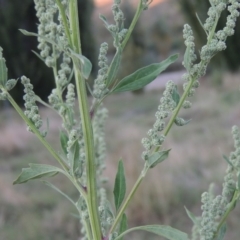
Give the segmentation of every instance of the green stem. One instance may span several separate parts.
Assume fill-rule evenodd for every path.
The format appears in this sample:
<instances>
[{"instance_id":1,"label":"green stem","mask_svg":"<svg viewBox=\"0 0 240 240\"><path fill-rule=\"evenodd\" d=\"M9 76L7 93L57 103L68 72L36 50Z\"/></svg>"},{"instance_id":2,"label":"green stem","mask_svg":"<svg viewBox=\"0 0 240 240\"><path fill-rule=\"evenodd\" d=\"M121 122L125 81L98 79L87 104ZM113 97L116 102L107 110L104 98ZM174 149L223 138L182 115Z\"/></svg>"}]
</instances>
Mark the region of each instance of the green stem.
<instances>
[{"instance_id":1,"label":"green stem","mask_svg":"<svg viewBox=\"0 0 240 240\"><path fill-rule=\"evenodd\" d=\"M68 22L65 12L65 10L60 0L55 0L57 5L58 5L58 6L62 19L65 31L65 33L67 37L70 47L72 47L71 34L69 28Z\"/></svg>"},{"instance_id":2,"label":"green stem","mask_svg":"<svg viewBox=\"0 0 240 240\"><path fill-rule=\"evenodd\" d=\"M215 234L214 235L215 237L218 236L218 232L219 232L222 226L226 221L226 220L228 217L230 213L233 209L235 204L236 204L236 202L239 197L239 191L237 190L235 190L234 195L231 202L230 203L228 208L221 220L217 228L217 230Z\"/></svg>"},{"instance_id":3,"label":"green stem","mask_svg":"<svg viewBox=\"0 0 240 240\"><path fill-rule=\"evenodd\" d=\"M177 106L166 127L163 134L165 135L163 136L167 136L167 135L169 132L179 112L184 102L187 97L190 90L191 90L192 86L196 79L194 78L192 78L187 87L185 91L181 97L181 98Z\"/></svg>"},{"instance_id":4,"label":"green stem","mask_svg":"<svg viewBox=\"0 0 240 240\"><path fill-rule=\"evenodd\" d=\"M127 43L133 31L140 16L143 10L142 0L139 0L139 4L138 4L136 12L129 28L126 35L124 40L121 45L122 50L123 50Z\"/></svg>"},{"instance_id":5,"label":"green stem","mask_svg":"<svg viewBox=\"0 0 240 240\"><path fill-rule=\"evenodd\" d=\"M94 142L93 133L89 111L85 81L82 77L77 65L74 63L74 70L78 99L80 114L82 125L84 139L84 143L86 158L86 163L87 185L87 203L89 214L89 218L91 226L93 238L95 240L101 240L102 236L99 216L98 211L98 203L96 183L96 171L94 155ZM69 9L70 25L72 33L71 37L73 45L73 49L76 53L81 54L81 48L80 35L78 15L78 9L77 0L69 0Z\"/></svg>"},{"instance_id":6,"label":"green stem","mask_svg":"<svg viewBox=\"0 0 240 240\"><path fill-rule=\"evenodd\" d=\"M47 149L51 154L58 162L67 173L69 169L69 168L67 165L54 150L48 142L42 136L39 131L31 121L31 120L28 119L18 105L14 100L9 93L7 93L8 95L7 97L9 101L15 109L17 112L25 122L26 122L33 132L37 137L40 141Z\"/></svg>"},{"instance_id":7,"label":"green stem","mask_svg":"<svg viewBox=\"0 0 240 240\"><path fill-rule=\"evenodd\" d=\"M109 229L109 234L110 234L114 231L121 219L127 207L131 201L135 193L140 185L146 174L149 168L148 168L146 164L138 179L134 185L131 191L121 207L114 221L113 226L112 224L110 231Z\"/></svg>"},{"instance_id":8,"label":"green stem","mask_svg":"<svg viewBox=\"0 0 240 240\"><path fill-rule=\"evenodd\" d=\"M123 50L127 43L132 33L132 32L134 29L141 14L143 10L143 7L142 0L139 0L139 1L136 12L130 26L124 39L121 46L122 50Z\"/></svg>"}]
</instances>

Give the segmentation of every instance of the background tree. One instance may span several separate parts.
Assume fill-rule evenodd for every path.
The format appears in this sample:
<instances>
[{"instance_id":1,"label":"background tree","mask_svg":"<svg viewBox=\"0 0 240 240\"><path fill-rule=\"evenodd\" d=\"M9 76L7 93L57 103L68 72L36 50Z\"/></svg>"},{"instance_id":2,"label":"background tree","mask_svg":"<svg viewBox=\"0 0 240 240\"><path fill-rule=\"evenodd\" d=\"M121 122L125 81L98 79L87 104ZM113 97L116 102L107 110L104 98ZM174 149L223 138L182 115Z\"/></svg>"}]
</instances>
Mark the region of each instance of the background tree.
<instances>
[{"instance_id":1,"label":"background tree","mask_svg":"<svg viewBox=\"0 0 240 240\"><path fill-rule=\"evenodd\" d=\"M185 16L192 27L195 33L196 39L199 44L203 45L205 40L205 33L199 23L196 17L196 12L202 21L208 16L206 15L207 11L210 6L209 0L200 0L202 1L194 0L180 0L179 3L183 12ZM240 50L240 27L235 28L235 33L233 37L228 38L227 43L228 48L220 54L219 53L218 57L213 59L213 63L219 70L219 67L223 68L224 67L232 71L239 69L240 63L240 58L239 54ZM226 21L227 12L221 17L218 25L218 29L222 29L225 25ZM236 24L239 25L240 19L238 19Z\"/></svg>"},{"instance_id":2,"label":"background tree","mask_svg":"<svg viewBox=\"0 0 240 240\"><path fill-rule=\"evenodd\" d=\"M32 50L37 50L37 39L33 37L26 37L17 29L25 29L31 32L37 32L37 20L35 12L33 0L25 0L23 5L22 1L16 1L0 0L0 45L4 50L4 55L7 59L8 73L9 78L16 78L25 75L30 78L36 90L36 94L40 96L41 98L46 99L54 85L51 68L46 68L45 64L32 53ZM82 35L81 37L83 49L83 53L93 64L93 75L96 64L96 56L95 43L91 26L93 25L91 20L94 7L93 0L78 0L80 10L81 8L80 20L80 24ZM14 98L19 102L22 102L22 97L21 84L18 84L16 88L14 88L13 93Z\"/></svg>"}]
</instances>

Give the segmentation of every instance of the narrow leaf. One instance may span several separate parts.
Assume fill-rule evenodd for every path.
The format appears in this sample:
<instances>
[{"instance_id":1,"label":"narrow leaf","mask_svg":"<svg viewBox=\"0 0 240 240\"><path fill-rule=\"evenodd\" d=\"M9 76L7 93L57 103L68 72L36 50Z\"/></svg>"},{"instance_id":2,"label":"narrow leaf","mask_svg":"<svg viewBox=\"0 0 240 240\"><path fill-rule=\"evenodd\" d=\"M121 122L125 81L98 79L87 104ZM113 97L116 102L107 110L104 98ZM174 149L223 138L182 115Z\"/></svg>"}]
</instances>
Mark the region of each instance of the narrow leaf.
<instances>
[{"instance_id":1,"label":"narrow leaf","mask_svg":"<svg viewBox=\"0 0 240 240\"><path fill-rule=\"evenodd\" d=\"M165 160L165 158L166 160L168 156L171 149L163 151L159 152L156 152L151 155L148 160L148 164L149 168L153 168L158 164Z\"/></svg>"},{"instance_id":2,"label":"narrow leaf","mask_svg":"<svg viewBox=\"0 0 240 240\"><path fill-rule=\"evenodd\" d=\"M107 21L106 17L100 14L99 17L104 23L107 28L108 28L109 25Z\"/></svg>"},{"instance_id":3,"label":"narrow leaf","mask_svg":"<svg viewBox=\"0 0 240 240\"><path fill-rule=\"evenodd\" d=\"M84 79L88 79L91 73L92 69L92 64L89 59L88 59L84 56L82 54L78 54L73 51L70 48L71 56L74 62L75 58L77 58L78 59L80 63L80 67L82 75L83 75Z\"/></svg>"},{"instance_id":4,"label":"narrow leaf","mask_svg":"<svg viewBox=\"0 0 240 240\"><path fill-rule=\"evenodd\" d=\"M80 163L79 160L80 162L79 155L80 147L78 141L79 140L76 140L71 147L69 153L70 169L71 167L72 176L75 172L76 169L77 171L77 167L78 167Z\"/></svg>"},{"instance_id":5,"label":"narrow leaf","mask_svg":"<svg viewBox=\"0 0 240 240\"><path fill-rule=\"evenodd\" d=\"M40 54L33 50L32 51L38 58L44 62L45 62L44 58L42 58Z\"/></svg>"},{"instance_id":6,"label":"narrow leaf","mask_svg":"<svg viewBox=\"0 0 240 240\"><path fill-rule=\"evenodd\" d=\"M130 232L138 230L142 230L157 234L158 235L164 237L169 240L189 240L188 235L185 233L179 230L173 228L169 226L161 225L148 225L146 226L142 226L133 228L126 231L119 235L115 240L119 240L120 239L125 235Z\"/></svg>"},{"instance_id":7,"label":"narrow leaf","mask_svg":"<svg viewBox=\"0 0 240 240\"><path fill-rule=\"evenodd\" d=\"M128 226L127 225L127 218L125 213L124 213L121 220L119 230L119 235L126 231ZM123 240L123 237L122 237L118 240Z\"/></svg>"},{"instance_id":8,"label":"narrow leaf","mask_svg":"<svg viewBox=\"0 0 240 240\"><path fill-rule=\"evenodd\" d=\"M226 233L227 227L225 222L220 229L219 233L216 240L223 240Z\"/></svg>"},{"instance_id":9,"label":"narrow leaf","mask_svg":"<svg viewBox=\"0 0 240 240\"><path fill-rule=\"evenodd\" d=\"M36 179L44 177L51 177L55 175L60 172L64 172L62 170L54 166L42 164L33 164L31 163L29 164L30 168L23 168L21 173L19 177L12 183L15 184L19 184L24 183L30 180Z\"/></svg>"},{"instance_id":10,"label":"narrow leaf","mask_svg":"<svg viewBox=\"0 0 240 240\"><path fill-rule=\"evenodd\" d=\"M5 86L4 86L7 91L9 91L15 87L17 83L17 80L15 79L10 79L6 82Z\"/></svg>"},{"instance_id":11,"label":"narrow leaf","mask_svg":"<svg viewBox=\"0 0 240 240\"><path fill-rule=\"evenodd\" d=\"M204 28L203 24L200 18L196 12L196 16L199 23L204 30Z\"/></svg>"},{"instance_id":12,"label":"narrow leaf","mask_svg":"<svg viewBox=\"0 0 240 240\"><path fill-rule=\"evenodd\" d=\"M223 155L224 160L232 167L234 168L234 166L227 156L225 155Z\"/></svg>"},{"instance_id":13,"label":"narrow leaf","mask_svg":"<svg viewBox=\"0 0 240 240\"><path fill-rule=\"evenodd\" d=\"M178 58L178 54L171 56L165 60L160 63L155 63L145 67L138 70L132 74L122 79L112 91L113 92L117 92L132 91L137 90L142 88L151 82L156 79L156 77Z\"/></svg>"},{"instance_id":14,"label":"narrow leaf","mask_svg":"<svg viewBox=\"0 0 240 240\"><path fill-rule=\"evenodd\" d=\"M46 185L53 189L62 195L67 199L75 206L76 206L75 202L67 195L61 191L61 190L51 183L47 181L43 180L42 182Z\"/></svg>"},{"instance_id":15,"label":"narrow leaf","mask_svg":"<svg viewBox=\"0 0 240 240\"><path fill-rule=\"evenodd\" d=\"M105 202L105 208L108 216L112 217L110 218L115 218L111 205L111 204L107 199Z\"/></svg>"},{"instance_id":16,"label":"narrow leaf","mask_svg":"<svg viewBox=\"0 0 240 240\"><path fill-rule=\"evenodd\" d=\"M184 206L185 209L188 216L192 221L194 225L199 226L199 220L198 222L197 217Z\"/></svg>"},{"instance_id":17,"label":"narrow leaf","mask_svg":"<svg viewBox=\"0 0 240 240\"><path fill-rule=\"evenodd\" d=\"M107 86L111 86L110 85L116 77L116 75L117 75L121 60L122 52L122 51L119 47L114 57L110 66L110 70L109 70L107 82Z\"/></svg>"},{"instance_id":18,"label":"narrow leaf","mask_svg":"<svg viewBox=\"0 0 240 240\"><path fill-rule=\"evenodd\" d=\"M175 87L172 94L172 98L176 104L176 106L177 106L180 100L180 94L179 94L177 86L175 84Z\"/></svg>"},{"instance_id":19,"label":"narrow leaf","mask_svg":"<svg viewBox=\"0 0 240 240\"><path fill-rule=\"evenodd\" d=\"M23 29L19 29L20 32L27 36L38 37L49 43L50 43L55 46L57 46L57 43L52 40L53 39L47 38L45 37L40 35L33 32L30 32Z\"/></svg>"},{"instance_id":20,"label":"narrow leaf","mask_svg":"<svg viewBox=\"0 0 240 240\"><path fill-rule=\"evenodd\" d=\"M66 156L67 154L67 148L68 136L62 131L60 131L60 139L61 147L63 151L65 154Z\"/></svg>"},{"instance_id":21,"label":"narrow leaf","mask_svg":"<svg viewBox=\"0 0 240 240\"><path fill-rule=\"evenodd\" d=\"M0 46L0 85L4 86L7 81L8 77L8 70L6 66L5 59L3 58L2 51L3 50Z\"/></svg>"},{"instance_id":22,"label":"narrow leaf","mask_svg":"<svg viewBox=\"0 0 240 240\"><path fill-rule=\"evenodd\" d=\"M124 169L123 161L121 160L120 159L118 166L118 171L115 179L114 192L113 190L114 195L115 205L117 212L124 199L126 191L126 185Z\"/></svg>"}]
</instances>

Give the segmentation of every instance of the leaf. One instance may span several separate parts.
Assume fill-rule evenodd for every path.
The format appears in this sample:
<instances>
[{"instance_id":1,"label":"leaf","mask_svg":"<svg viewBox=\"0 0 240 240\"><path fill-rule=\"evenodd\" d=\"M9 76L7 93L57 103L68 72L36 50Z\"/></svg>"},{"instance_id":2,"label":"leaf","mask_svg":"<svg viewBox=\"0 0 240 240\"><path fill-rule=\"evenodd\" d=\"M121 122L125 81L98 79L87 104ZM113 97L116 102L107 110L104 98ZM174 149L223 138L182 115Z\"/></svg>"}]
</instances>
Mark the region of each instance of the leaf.
<instances>
[{"instance_id":1,"label":"leaf","mask_svg":"<svg viewBox=\"0 0 240 240\"><path fill-rule=\"evenodd\" d=\"M81 70L82 76L83 74L84 79L88 79L91 73L92 69L92 64L89 59L88 59L84 56L82 54L78 54L73 51L70 48L71 56L72 58L75 63L76 63L75 58L76 58L80 61L80 65L79 66Z\"/></svg>"},{"instance_id":2,"label":"leaf","mask_svg":"<svg viewBox=\"0 0 240 240\"><path fill-rule=\"evenodd\" d=\"M70 167L72 175L74 175L75 171L79 165L80 163L79 155L80 147L78 142L78 138L73 144L70 149L69 153L68 153L69 155Z\"/></svg>"},{"instance_id":3,"label":"leaf","mask_svg":"<svg viewBox=\"0 0 240 240\"><path fill-rule=\"evenodd\" d=\"M30 32L23 29L19 29L20 32L27 36L38 37L49 43L50 43L55 46L58 46L57 43L52 40L53 39L47 38L45 37L40 35L33 32Z\"/></svg>"},{"instance_id":4,"label":"leaf","mask_svg":"<svg viewBox=\"0 0 240 240\"><path fill-rule=\"evenodd\" d=\"M217 240L223 240L226 233L227 227L225 222L220 229L219 232L219 233L216 239Z\"/></svg>"},{"instance_id":5,"label":"leaf","mask_svg":"<svg viewBox=\"0 0 240 240\"><path fill-rule=\"evenodd\" d=\"M65 154L66 156L68 152L67 151L67 144L68 140L69 140L67 135L62 131L60 131L60 139L61 147L63 151Z\"/></svg>"},{"instance_id":6,"label":"leaf","mask_svg":"<svg viewBox=\"0 0 240 240\"><path fill-rule=\"evenodd\" d=\"M125 213L124 213L120 222L119 233L119 235L126 231L128 226L127 225L127 218ZM118 240L123 240L123 237L122 237Z\"/></svg>"},{"instance_id":7,"label":"leaf","mask_svg":"<svg viewBox=\"0 0 240 240\"><path fill-rule=\"evenodd\" d=\"M178 54L171 56L165 60L160 63L155 63L145 67L138 70L132 74L122 79L112 91L113 92L117 92L132 91L137 90L142 88L151 82L156 79L156 77L178 58Z\"/></svg>"},{"instance_id":8,"label":"leaf","mask_svg":"<svg viewBox=\"0 0 240 240\"><path fill-rule=\"evenodd\" d=\"M106 17L100 14L99 17L104 23L107 28L108 28L109 25L107 21Z\"/></svg>"},{"instance_id":9,"label":"leaf","mask_svg":"<svg viewBox=\"0 0 240 240\"><path fill-rule=\"evenodd\" d=\"M114 57L110 66L110 69L108 75L107 82L107 86L108 86L112 83L116 76L120 65L122 55L122 51L119 47Z\"/></svg>"},{"instance_id":10,"label":"leaf","mask_svg":"<svg viewBox=\"0 0 240 240\"><path fill-rule=\"evenodd\" d=\"M151 155L147 161L149 168L153 168L158 164L165 160L165 158L166 160L168 156L171 149L163 151L159 152L156 152Z\"/></svg>"},{"instance_id":11,"label":"leaf","mask_svg":"<svg viewBox=\"0 0 240 240\"><path fill-rule=\"evenodd\" d=\"M234 166L227 156L223 154L224 155L222 155L224 159L230 166L234 168Z\"/></svg>"},{"instance_id":12,"label":"leaf","mask_svg":"<svg viewBox=\"0 0 240 240\"><path fill-rule=\"evenodd\" d=\"M205 29L203 24L200 18L197 13L195 14L199 23L203 29Z\"/></svg>"},{"instance_id":13,"label":"leaf","mask_svg":"<svg viewBox=\"0 0 240 240\"><path fill-rule=\"evenodd\" d=\"M45 62L44 58L43 57L42 58L40 54L33 50L32 51L38 58L44 62Z\"/></svg>"},{"instance_id":14,"label":"leaf","mask_svg":"<svg viewBox=\"0 0 240 240\"><path fill-rule=\"evenodd\" d=\"M142 226L133 228L126 231L119 235L115 240L119 240L120 239L125 235L130 232L137 230L142 230L157 234L158 235L164 237L169 240L189 240L188 235L185 233L179 230L173 228L169 226L161 225L148 225L146 226Z\"/></svg>"},{"instance_id":15,"label":"leaf","mask_svg":"<svg viewBox=\"0 0 240 240\"><path fill-rule=\"evenodd\" d=\"M47 181L43 180L42 182L46 185L50 187L62 195L67 199L75 206L76 206L75 202L67 195L61 191L61 190L51 183Z\"/></svg>"},{"instance_id":16,"label":"leaf","mask_svg":"<svg viewBox=\"0 0 240 240\"><path fill-rule=\"evenodd\" d=\"M194 224L194 225L199 226L199 220L198 222L197 217L184 206L185 209L188 216L192 221Z\"/></svg>"},{"instance_id":17,"label":"leaf","mask_svg":"<svg viewBox=\"0 0 240 240\"><path fill-rule=\"evenodd\" d=\"M31 163L29 164L30 168L23 168L21 173L17 179L12 183L15 184L19 184L24 183L30 180L36 179L44 177L51 177L55 175L60 172L64 172L62 170L54 166L42 164L33 164Z\"/></svg>"},{"instance_id":18,"label":"leaf","mask_svg":"<svg viewBox=\"0 0 240 240\"><path fill-rule=\"evenodd\" d=\"M3 58L2 51L3 50L0 46L0 85L4 86L7 81L8 77L8 70L6 66L5 59Z\"/></svg>"},{"instance_id":19,"label":"leaf","mask_svg":"<svg viewBox=\"0 0 240 240\"><path fill-rule=\"evenodd\" d=\"M176 106L177 106L180 100L180 94L179 94L177 86L175 84L175 87L172 94L172 98L176 104Z\"/></svg>"},{"instance_id":20,"label":"leaf","mask_svg":"<svg viewBox=\"0 0 240 240\"><path fill-rule=\"evenodd\" d=\"M186 120L182 119L184 118L176 117L174 121L174 123L178 126L184 126L188 124L190 122L191 122L192 119Z\"/></svg>"},{"instance_id":21,"label":"leaf","mask_svg":"<svg viewBox=\"0 0 240 240\"><path fill-rule=\"evenodd\" d=\"M106 198L105 203L105 209L107 213L107 215L111 217L111 218L115 218L111 205L111 204Z\"/></svg>"},{"instance_id":22,"label":"leaf","mask_svg":"<svg viewBox=\"0 0 240 240\"><path fill-rule=\"evenodd\" d=\"M126 185L124 169L123 161L121 160L120 159L118 166L118 171L115 180L114 189L113 194L114 192L114 197L116 210L117 212L124 199L126 191Z\"/></svg>"},{"instance_id":23,"label":"leaf","mask_svg":"<svg viewBox=\"0 0 240 240\"><path fill-rule=\"evenodd\" d=\"M6 83L4 87L7 91L9 91L14 88L17 83L17 80L15 79L9 79Z\"/></svg>"}]
</instances>

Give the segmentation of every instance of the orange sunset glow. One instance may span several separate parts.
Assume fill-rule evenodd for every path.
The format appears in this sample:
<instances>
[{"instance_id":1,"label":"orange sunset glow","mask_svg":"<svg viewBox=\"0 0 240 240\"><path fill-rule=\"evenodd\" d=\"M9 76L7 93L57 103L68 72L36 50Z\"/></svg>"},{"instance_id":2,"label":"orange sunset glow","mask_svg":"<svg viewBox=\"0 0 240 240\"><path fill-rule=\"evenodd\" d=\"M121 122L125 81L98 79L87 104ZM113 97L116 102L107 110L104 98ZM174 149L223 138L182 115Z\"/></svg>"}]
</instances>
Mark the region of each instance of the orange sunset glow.
<instances>
[{"instance_id":1,"label":"orange sunset glow","mask_svg":"<svg viewBox=\"0 0 240 240\"><path fill-rule=\"evenodd\" d=\"M95 0L95 2L96 6L100 7L111 3L114 1L112 0ZM164 0L153 0L153 1L150 6L151 7L161 2L166 1Z\"/></svg>"}]
</instances>

